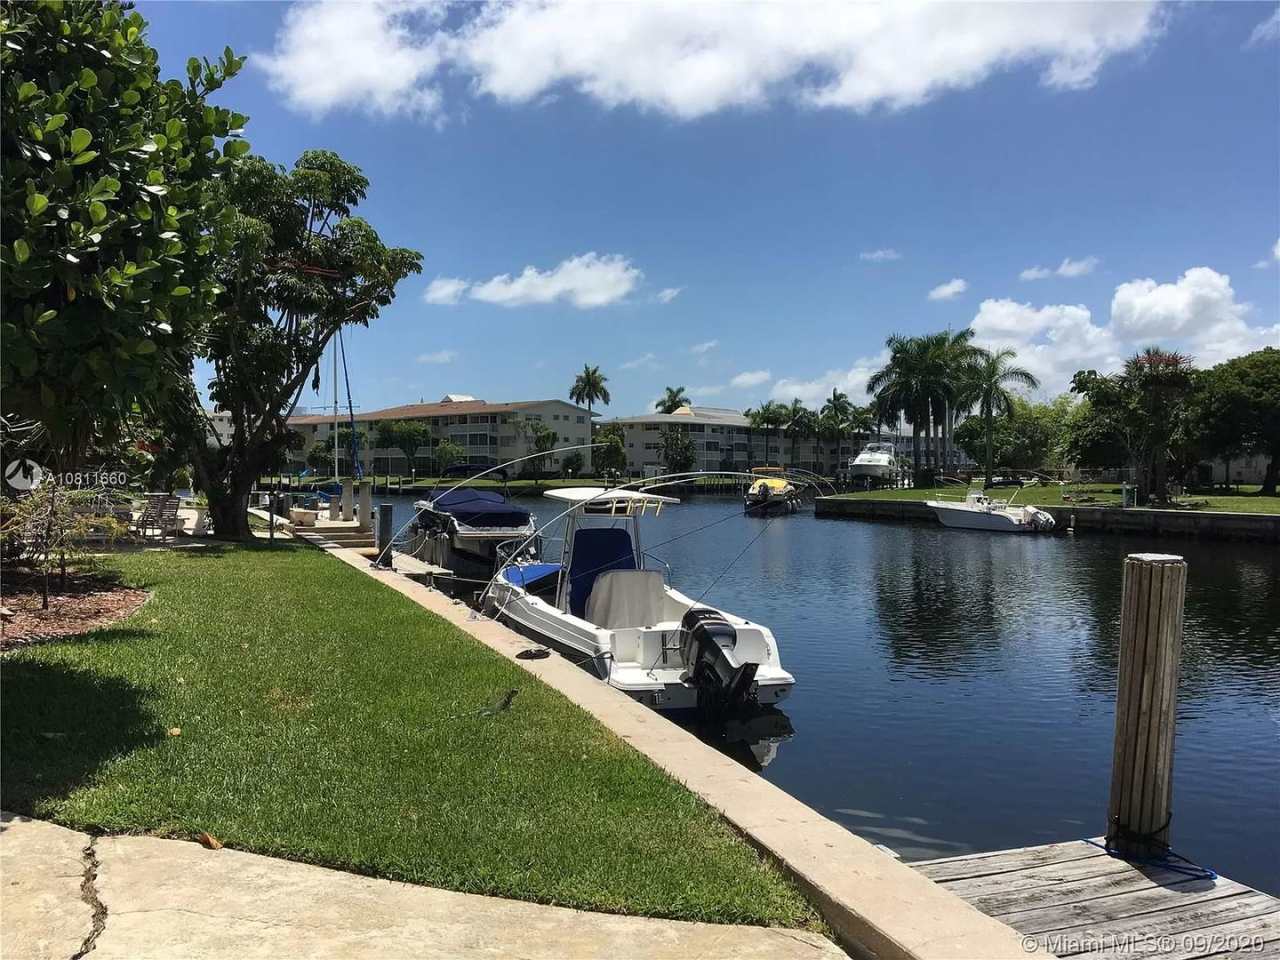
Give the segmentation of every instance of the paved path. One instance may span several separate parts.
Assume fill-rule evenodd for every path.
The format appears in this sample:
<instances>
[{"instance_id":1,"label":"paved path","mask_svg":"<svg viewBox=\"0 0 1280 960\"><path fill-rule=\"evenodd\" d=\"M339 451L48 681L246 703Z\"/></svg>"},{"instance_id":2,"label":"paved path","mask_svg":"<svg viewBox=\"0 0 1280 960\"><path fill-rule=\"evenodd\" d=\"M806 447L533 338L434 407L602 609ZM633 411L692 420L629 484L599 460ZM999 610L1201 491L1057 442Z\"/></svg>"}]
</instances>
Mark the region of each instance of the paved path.
<instances>
[{"instance_id":1,"label":"paved path","mask_svg":"<svg viewBox=\"0 0 1280 960\"><path fill-rule=\"evenodd\" d=\"M518 957L528 960L576 960L580 958L729 958L783 960L837 960L845 955L820 935L791 930L692 923L609 915L459 893L377 879L226 849L210 851L194 843L145 837L91 837L49 823L3 814L0 820L0 954L6 960L67 960L89 949L91 960L211 960L225 958L367 958L371 960Z\"/></svg>"}]
</instances>

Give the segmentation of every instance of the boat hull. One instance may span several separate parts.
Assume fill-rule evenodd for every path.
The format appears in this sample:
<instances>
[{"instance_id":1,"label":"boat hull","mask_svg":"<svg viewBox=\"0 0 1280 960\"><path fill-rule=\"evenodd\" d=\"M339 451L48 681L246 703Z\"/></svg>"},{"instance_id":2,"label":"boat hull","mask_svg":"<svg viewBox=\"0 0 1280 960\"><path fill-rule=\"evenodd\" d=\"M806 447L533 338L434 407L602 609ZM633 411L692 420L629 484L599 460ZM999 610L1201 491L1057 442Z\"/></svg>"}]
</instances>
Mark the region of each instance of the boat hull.
<instances>
[{"instance_id":1,"label":"boat hull","mask_svg":"<svg viewBox=\"0 0 1280 960\"><path fill-rule=\"evenodd\" d=\"M947 527L1013 533L1049 532L1053 526L1051 517L1038 526L1033 521L1037 512L1020 510L1016 516L1001 510L977 509L934 501L926 501L927 505L933 509L940 522Z\"/></svg>"},{"instance_id":2,"label":"boat hull","mask_svg":"<svg viewBox=\"0 0 1280 960\"><path fill-rule=\"evenodd\" d=\"M489 614L526 637L562 653L605 682L639 702L661 712L699 709L699 689L689 680L680 652L680 624L678 620L646 627L605 630L585 620L565 613L551 604L498 577L490 588L485 607ZM761 663L756 672L752 701L761 706L774 706L786 699L794 686L794 678L777 664ZM616 660L614 655L616 648L623 645L645 650L638 661ZM672 597L691 605L691 600L667 588ZM754 627L741 620L725 615L745 630Z\"/></svg>"}]
</instances>

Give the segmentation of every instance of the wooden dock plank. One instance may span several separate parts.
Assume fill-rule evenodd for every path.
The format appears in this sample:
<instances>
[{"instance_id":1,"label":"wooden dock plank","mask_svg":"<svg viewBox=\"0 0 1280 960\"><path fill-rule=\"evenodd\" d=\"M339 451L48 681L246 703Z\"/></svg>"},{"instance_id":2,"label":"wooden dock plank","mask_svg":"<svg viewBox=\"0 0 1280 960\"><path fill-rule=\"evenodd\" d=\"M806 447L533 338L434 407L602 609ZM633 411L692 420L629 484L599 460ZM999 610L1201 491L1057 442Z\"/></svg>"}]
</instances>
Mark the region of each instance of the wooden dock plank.
<instances>
[{"instance_id":1,"label":"wooden dock plank","mask_svg":"<svg viewBox=\"0 0 1280 960\"><path fill-rule=\"evenodd\" d=\"M1042 950L1065 957L1124 959L1137 955L1167 960L1280 960L1280 899L1225 878L1200 877L1172 865L1143 866L1106 853L1094 844L1084 840L930 860L913 866L978 909L1037 940Z\"/></svg>"},{"instance_id":2,"label":"wooden dock plank","mask_svg":"<svg viewBox=\"0 0 1280 960\"><path fill-rule=\"evenodd\" d=\"M1220 899L1202 902L1196 905L1176 905L1167 909L1121 920L1099 920L1084 926L1053 930L1049 939L1058 938L1060 942L1079 941L1082 949L1071 951L1057 950L1057 956L1064 957L1080 952L1088 952L1088 945L1100 943L1110 939L1135 943L1157 941L1163 937L1177 939L1178 935L1201 933L1208 939L1214 928L1232 923L1270 917L1272 921L1280 920L1280 903L1266 894L1252 891Z\"/></svg>"},{"instance_id":3,"label":"wooden dock plank","mask_svg":"<svg viewBox=\"0 0 1280 960\"><path fill-rule=\"evenodd\" d=\"M1022 932L1031 934L1093 922L1120 922L1132 917L1164 910L1173 902L1187 907L1251 892L1250 888L1232 881L1219 879L1215 881L1193 881L1175 888L1159 887L1074 903L1011 911L1001 914L1000 919Z\"/></svg>"},{"instance_id":4,"label":"wooden dock plank","mask_svg":"<svg viewBox=\"0 0 1280 960\"><path fill-rule=\"evenodd\" d=\"M1082 840L1078 840L1028 848L944 858L910 864L924 875L938 882L943 882L1006 873L1016 870L1107 855L1101 848Z\"/></svg>"}]
</instances>

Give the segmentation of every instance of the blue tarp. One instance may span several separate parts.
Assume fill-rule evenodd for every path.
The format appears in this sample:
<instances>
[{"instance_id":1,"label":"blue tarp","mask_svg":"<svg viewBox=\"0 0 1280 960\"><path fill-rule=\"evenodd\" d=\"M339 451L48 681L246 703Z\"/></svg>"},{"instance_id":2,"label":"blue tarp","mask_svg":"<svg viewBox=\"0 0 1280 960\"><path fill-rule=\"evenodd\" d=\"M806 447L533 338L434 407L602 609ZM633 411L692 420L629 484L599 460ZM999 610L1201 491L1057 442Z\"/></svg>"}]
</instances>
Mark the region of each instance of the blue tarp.
<instances>
[{"instance_id":1,"label":"blue tarp","mask_svg":"<svg viewBox=\"0 0 1280 960\"><path fill-rule=\"evenodd\" d=\"M502 577L510 583L519 586L527 586L546 577L558 573L560 569L560 564L548 562L544 563L536 563L505 567L502 572Z\"/></svg>"},{"instance_id":2,"label":"blue tarp","mask_svg":"<svg viewBox=\"0 0 1280 960\"><path fill-rule=\"evenodd\" d=\"M435 509L452 514L458 521L473 527L523 527L530 521L530 512L509 503L503 495L495 491L460 489L430 497L430 501Z\"/></svg>"}]
</instances>

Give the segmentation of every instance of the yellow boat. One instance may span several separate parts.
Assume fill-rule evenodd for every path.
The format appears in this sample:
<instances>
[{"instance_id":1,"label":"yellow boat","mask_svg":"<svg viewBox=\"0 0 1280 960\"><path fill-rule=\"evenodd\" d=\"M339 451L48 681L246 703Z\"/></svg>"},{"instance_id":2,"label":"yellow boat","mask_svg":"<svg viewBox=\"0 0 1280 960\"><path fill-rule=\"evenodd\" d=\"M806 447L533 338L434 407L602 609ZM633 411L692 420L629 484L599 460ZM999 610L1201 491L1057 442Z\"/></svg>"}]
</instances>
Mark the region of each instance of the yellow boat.
<instances>
[{"instance_id":1,"label":"yellow boat","mask_svg":"<svg viewBox=\"0 0 1280 960\"><path fill-rule=\"evenodd\" d=\"M800 494L798 488L784 477L782 467L756 467L751 472L756 478L749 486L744 496L744 507L747 513L795 513L800 507Z\"/></svg>"}]
</instances>

